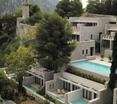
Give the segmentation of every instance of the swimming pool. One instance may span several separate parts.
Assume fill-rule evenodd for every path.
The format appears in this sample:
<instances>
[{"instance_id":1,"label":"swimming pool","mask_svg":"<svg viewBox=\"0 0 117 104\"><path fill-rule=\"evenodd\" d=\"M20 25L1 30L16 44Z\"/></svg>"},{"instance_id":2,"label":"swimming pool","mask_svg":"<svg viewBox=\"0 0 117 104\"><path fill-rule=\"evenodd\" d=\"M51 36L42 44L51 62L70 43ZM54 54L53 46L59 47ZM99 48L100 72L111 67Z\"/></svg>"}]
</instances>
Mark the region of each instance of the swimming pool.
<instances>
[{"instance_id":1,"label":"swimming pool","mask_svg":"<svg viewBox=\"0 0 117 104\"><path fill-rule=\"evenodd\" d=\"M70 104L87 104L87 102L82 98L76 101L74 101Z\"/></svg>"},{"instance_id":2,"label":"swimming pool","mask_svg":"<svg viewBox=\"0 0 117 104\"><path fill-rule=\"evenodd\" d=\"M91 62L87 60L79 61L80 60L72 62L71 61L71 66L72 66L78 69L78 68L86 70L92 72L97 73L103 75L109 76L110 72L110 67L105 65L100 64L92 62Z\"/></svg>"}]
</instances>

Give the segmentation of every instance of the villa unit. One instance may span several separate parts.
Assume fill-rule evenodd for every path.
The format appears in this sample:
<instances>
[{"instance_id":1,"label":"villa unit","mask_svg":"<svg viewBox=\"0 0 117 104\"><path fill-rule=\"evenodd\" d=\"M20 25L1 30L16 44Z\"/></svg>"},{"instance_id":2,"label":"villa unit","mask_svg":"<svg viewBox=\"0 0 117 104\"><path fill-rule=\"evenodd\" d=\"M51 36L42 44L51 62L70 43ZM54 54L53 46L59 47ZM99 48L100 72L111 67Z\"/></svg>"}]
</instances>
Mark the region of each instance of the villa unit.
<instances>
[{"instance_id":1,"label":"villa unit","mask_svg":"<svg viewBox=\"0 0 117 104\"><path fill-rule=\"evenodd\" d=\"M45 87L46 80L47 81L54 79L53 78L53 71L48 71L47 69L43 68L36 68L34 69L34 68L29 71L27 71L27 75L24 77L23 84L24 85L28 87L34 89L32 90L39 91L41 89Z\"/></svg>"},{"instance_id":2,"label":"villa unit","mask_svg":"<svg viewBox=\"0 0 117 104\"><path fill-rule=\"evenodd\" d=\"M71 69L71 72L70 72L66 70L66 71L62 73L58 73L54 75L54 79L46 82L46 94L47 94L52 97L56 99L60 102L64 104L111 104L112 100L110 97L109 91L108 91L106 83L104 84L99 83L93 80L90 80L89 77L90 75L91 77L95 77L99 75L100 75L100 79L108 81L109 73L109 66L99 63L95 63L95 60L92 61L88 60L79 60L81 61L71 62L71 66L76 67L75 71L75 74L72 73L74 70L74 68ZM85 71L81 73L84 74L84 78L80 75L75 75L77 72L78 74L80 70L81 70ZM103 68L105 68L104 70L100 70ZM85 76L89 76L87 78L85 78ZM88 74L89 72L89 75Z\"/></svg>"},{"instance_id":3,"label":"villa unit","mask_svg":"<svg viewBox=\"0 0 117 104\"><path fill-rule=\"evenodd\" d=\"M114 37L117 33L117 26L116 22L112 22L114 23L108 24L106 25L105 30L105 35L103 35L102 44L102 51L103 49L106 56L111 56L112 54L112 50Z\"/></svg>"},{"instance_id":4,"label":"villa unit","mask_svg":"<svg viewBox=\"0 0 117 104\"><path fill-rule=\"evenodd\" d=\"M73 31L72 40L74 40L78 42L78 45L72 54L71 58L73 59L71 60L75 60L79 59L87 57L85 56L91 56L96 54L94 53L100 53L102 50L102 39L104 39L104 36L107 36L107 30L112 29L113 29L114 32L115 30L116 25L112 27L113 26L109 27L109 26L115 23L116 23L116 17L112 16L91 14L87 14L87 15L79 17L71 17L70 16L69 21L72 25ZM109 32L108 34L110 34Z\"/></svg>"}]
</instances>

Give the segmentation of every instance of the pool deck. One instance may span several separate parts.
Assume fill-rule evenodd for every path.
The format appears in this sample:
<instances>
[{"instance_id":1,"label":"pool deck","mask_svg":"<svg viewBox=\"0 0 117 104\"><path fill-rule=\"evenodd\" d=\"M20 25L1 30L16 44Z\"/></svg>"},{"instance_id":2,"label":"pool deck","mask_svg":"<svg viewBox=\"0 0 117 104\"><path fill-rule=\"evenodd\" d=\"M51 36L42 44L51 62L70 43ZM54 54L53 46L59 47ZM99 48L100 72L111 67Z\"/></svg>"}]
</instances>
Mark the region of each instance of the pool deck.
<instances>
[{"instance_id":1,"label":"pool deck","mask_svg":"<svg viewBox=\"0 0 117 104\"><path fill-rule=\"evenodd\" d=\"M108 62L107 59L103 59L105 60L103 61L102 62L100 58L96 58L95 60L88 60L91 62L104 65L111 67L111 63Z\"/></svg>"}]
</instances>

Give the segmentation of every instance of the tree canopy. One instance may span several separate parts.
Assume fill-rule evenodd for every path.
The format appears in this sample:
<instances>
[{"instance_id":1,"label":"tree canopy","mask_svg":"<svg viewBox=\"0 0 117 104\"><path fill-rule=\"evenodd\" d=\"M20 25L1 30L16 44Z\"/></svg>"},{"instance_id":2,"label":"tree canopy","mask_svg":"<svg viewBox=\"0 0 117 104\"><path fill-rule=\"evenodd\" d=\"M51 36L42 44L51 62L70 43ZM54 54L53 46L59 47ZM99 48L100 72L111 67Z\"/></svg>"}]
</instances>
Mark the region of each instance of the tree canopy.
<instances>
[{"instance_id":1,"label":"tree canopy","mask_svg":"<svg viewBox=\"0 0 117 104\"><path fill-rule=\"evenodd\" d=\"M37 5L30 5L29 11L30 17L25 20L24 22L25 22L31 25L35 25L35 23L39 23L43 17L43 14L40 9Z\"/></svg>"},{"instance_id":2,"label":"tree canopy","mask_svg":"<svg viewBox=\"0 0 117 104\"><path fill-rule=\"evenodd\" d=\"M107 0L104 2L99 1L101 0L89 0L89 2L87 6L86 11L90 13L100 14L113 15L117 15L117 0Z\"/></svg>"},{"instance_id":3,"label":"tree canopy","mask_svg":"<svg viewBox=\"0 0 117 104\"><path fill-rule=\"evenodd\" d=\"M47 68L49 70L53 70L54 72L58 72L61 67L62 67L69 62L70 58L71 52L73 48L72 44L69 41L69 35L70 37L72 33L71 30L69 23L64 19L58 15L57 14L54 14L50 15L46 15L44 20L42 21L40 26L39 29L39 33L37 37L37 44L38 58L39 62L43 68L44 67Z\"/></svg>"},{"instance_id":4,"label":"tree canopy","mask_svg":"<svg viewBox=\"0 0 117 104\"><path fill-rule=\"evenodd\" d=\"M4 55L6 51L6 49L9 43L13 41L15 39L16 33L16 24L17 16L7 15L8 16L4 16L0 18L0 66L4 66L4 62L5 64L4 59Z\"/></svg>"},{"instance_id":5,"label":"tree canopy","mask_svg":"<svg viewBox=\"0 0 117 104\"><path fill-rule=\"evenodd\" d=\"M8 71L12 73L15 73L17 78L17 80L19 83L19 90L20 92L22 88L23 76L24 76L26 71L31 69L31 66L34 62L34 55L33 50L31 46L26 46L28 47L24 46L19 46L15 51L11 51L6 57L7 66L9 70Z\"/></svg>"},{"instance_id":6,"label":"tree canopy","mask_svg":"<svg viewBox=\"0 0 117 104\"><path fill-rule=\"evenodd\" d=\"M14 90L15 86L12 82L12 81L9 80L6 75L5 71L6 70L2 68L2 70L0 67L0 86L1 84L0 89L0 94L3 99L12 100L13 100L14 96L14 91L15 89Z\"/></svg>"},{"instance_id":7,"label":"tree canopy","mask_svg":"<svg viewBox=\"0 0 117 104\"><path fill-rule=\"evenodd\" d=\"M89 4L87 6L86 11L90 13L102 14L104 11L104 4L99 1L101 0L89 0Z\"/></svg>"},{"instance_id":8,"label":"tree canopy","mask_svg":"<svg viewBox=\"0 0 117 104\"><path fill-rule=\"evenodd\" d=\"M69 17L67 18L71 17L75 17L79 16L83 13L82 4L80 1L81 0L63 0L59 1L59 2L56 7L56 10L55 10L60 16L65 17Z\"/></svg>"}]
</instances>

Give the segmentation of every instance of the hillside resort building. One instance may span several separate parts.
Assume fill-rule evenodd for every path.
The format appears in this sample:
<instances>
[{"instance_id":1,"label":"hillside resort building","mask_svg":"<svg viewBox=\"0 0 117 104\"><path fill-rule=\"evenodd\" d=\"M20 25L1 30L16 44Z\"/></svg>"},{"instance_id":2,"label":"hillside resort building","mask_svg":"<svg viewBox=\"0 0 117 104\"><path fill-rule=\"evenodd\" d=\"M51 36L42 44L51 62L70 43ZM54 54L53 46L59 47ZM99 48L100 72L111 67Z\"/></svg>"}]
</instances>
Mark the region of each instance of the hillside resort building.
<instances>
[{"instance_id":1,"label":"hillside resort building","mask_svg":"<svg viewBox=\"0 0 117 104\"><path fill-rule=\"evenodd\" d=\"M51 72L44 68L38 67L39 68L34 68L27 72L27 76L24 77L24 85L31 90L36 93L37 92L41 89L45 87L45 93L49 96L57 100L63 104L111 104L112 100L111 96L110 91L107 84L108 84L110 71L111 63L108 61L104 61L99 58L99 54L104 53L106 57L110 57L112 54L112 45L114 38L115 35L117 31L117 19L115 16L105 15L90 14L86 14L80 17L71 17L68 19L72 26L73 30L72 40L70 41L76 41L77 46L76 47L71 56L71 61L69 64L69 68L65 69L61 72L59 73L55 73ZM28 5L24 3L23 6L23 17L19 19L18 17L17 28L17 33L18 35L25 31L29 25L21 23L20 20L24 19L28 17L29 17L29 7ZM117 104L117 87L114 91L113 100L113 104ZM31 95L33 96L33 92Z\"/></svg>"}]
</instances>

